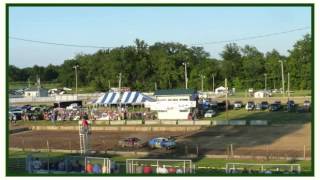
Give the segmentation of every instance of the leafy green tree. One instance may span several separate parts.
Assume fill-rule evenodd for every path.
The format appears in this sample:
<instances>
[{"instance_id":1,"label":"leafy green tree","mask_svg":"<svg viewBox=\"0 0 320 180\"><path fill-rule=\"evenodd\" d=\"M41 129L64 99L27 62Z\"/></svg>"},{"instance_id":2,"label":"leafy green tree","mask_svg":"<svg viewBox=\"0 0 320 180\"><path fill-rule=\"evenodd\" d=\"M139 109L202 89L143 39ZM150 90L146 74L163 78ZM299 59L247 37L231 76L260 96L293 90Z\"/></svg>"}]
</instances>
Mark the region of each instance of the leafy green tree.
<instances>
[{"instance_id":1,"label":"leafy green tree","mask_svg":"<svg viewBox=\"0 0 320 180\"><path fill-rule=\"evenodd\" d=\"M238 76L239 78L239 75L242 75L242 81L245 87L245 89L253 87L255 89L263 88L262 87L262 85L264 81L264 71L265 73L264 66L264 58L263 53L259 52L256 48L248 45L246 45L242 50L243 55L242 56L242 68L240 68L241 71Z\"/></svg>"},{"instance_id":2,"label":"leafy green tree","mask_svg":"<svg viewBox=\"0 0 320 180\"><path fill-rule=\"evenodd\" d=\"M232 44L227 44L224 48L223 52L219 55L222 57L222 70L221 68L222 74L223 76L228 79L228 82L231 83L227 86L232 86L232 79L236 76L238 76L241 72L241 66L242 62L241 61L241 56L240 47L236 44L234 43L230 43Z\"/></svg>"},{"instance_id":3,"label":"leafy green tree","mask_svg":"<svg viewBox=\"0 0 320 180\"><path fill-rule=\"evenodd\" d=\"M312 76L311 75L312 69L311 65L312 61L312 42L310 34L307 34L300 40L295 43L293 47L293 50L289 50L289 55L287 63L288 69L289 74L290 72L290 85L292 88L303 89L310 89L311 87L311 80Z\"/></svg>"}]
</instances>

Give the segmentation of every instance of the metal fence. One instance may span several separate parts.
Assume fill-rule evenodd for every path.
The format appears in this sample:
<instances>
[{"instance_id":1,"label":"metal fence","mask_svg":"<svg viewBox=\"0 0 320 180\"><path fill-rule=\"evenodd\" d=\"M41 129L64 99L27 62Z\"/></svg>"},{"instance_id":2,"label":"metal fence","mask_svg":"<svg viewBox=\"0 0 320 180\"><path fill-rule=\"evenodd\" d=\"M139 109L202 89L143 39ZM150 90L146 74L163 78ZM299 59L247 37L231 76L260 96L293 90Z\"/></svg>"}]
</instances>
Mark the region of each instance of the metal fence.
<instances>
[{"instance_id":1,"label":"metal fence","mask_svg":"<svg viewBox=\"0 0 320 180\"><path fill-rule=\"evenodd\" d=\"M45 97L29 97L13 98L9 98L9 103L36 103L55 102L68 101L85 100L98 98L101 94L99 93L92 93L90 94L83 94L73 95L75 94L70 95L68 94L64 95L60 95Z\"/></svg>"}]
</instances>

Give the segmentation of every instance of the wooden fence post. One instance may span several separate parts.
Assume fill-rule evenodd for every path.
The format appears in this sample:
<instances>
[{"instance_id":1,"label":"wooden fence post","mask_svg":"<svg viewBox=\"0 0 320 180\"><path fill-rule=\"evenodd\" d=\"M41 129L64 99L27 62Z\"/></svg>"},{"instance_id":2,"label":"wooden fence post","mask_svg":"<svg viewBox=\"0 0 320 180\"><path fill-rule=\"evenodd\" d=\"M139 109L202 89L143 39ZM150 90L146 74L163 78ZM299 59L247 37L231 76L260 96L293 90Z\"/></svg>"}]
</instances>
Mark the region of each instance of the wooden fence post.
<instances>
[{"instance_id":1,"label":"wooden fence post","mask_svg":"<svg viewBox=\"0 0 320 180\"><path fill-rule=\"evenodd\" d=\"M306 159L306 145L304 145L304 154L303 155L305 161Z\"/></svg>"},{"instance_id":2,"label":"wooden fence post","mask_svg":"<svg viewBox=\"0 0 320 180\"><path fill-rule=\"evenodd\" d=\"M47 149L49 153L50 151L50 145L48 139L47 141Z\"/></svg>"},{"instance_id":3,"label":"wooden fence post","mask_svg":"<svg viewBox=\"0 0 320 180\"><path fill-rule=\"evenodd\" d=\"M189 146L185 145L185 153L187 157L188 155L188 147Z\"/></svg>"},{"instance_id":4,"label":"wooden fence post","mask_svg":"<svg viewBox=\"0 0 320 180\"><path fill-rule=\"evenodd\" d=\"M106 144L104 139L103 142L103 150L104 148L107 152L107 149Z\"/></svg>"},{"instance_id":5,"label":"wooden fence post","mask_svg":"<svg viewBox=\"0 0 320 180\"><path fill-rule=\"evenodd\" d=\"M196 145L196 150L197 158L199 155L199 147L197 143Z\"/></svg>"},{"instance_id":6,"label":"wooden fence post","mask_svg":"<svg viewBox=\"0 0 320 180\"><path fill-rule=\"evenodd\" d=\"M22 148L24 152L25 150L25 141L26 140L22 139Z\"/></svg>"},{"instance_id":7,"label":"wooden fence post","mask_svg":"<svg viewBox=\"0 0 320 180\"><path fill-rule=\"evenodd\" d=\"M233 144L230 144L230 149L232 158L234 156L233 149Z\"/></svg>"},{"instance_id":8,"label":"wooden fence post","mask_svg":"<svg viewBox=\"0 0 320 180\"><path fill-rule=\"evenodd\" d=\"M69 138L69 146L70 152L72 150L71 141Z\"/></svg>"}]
</instances>

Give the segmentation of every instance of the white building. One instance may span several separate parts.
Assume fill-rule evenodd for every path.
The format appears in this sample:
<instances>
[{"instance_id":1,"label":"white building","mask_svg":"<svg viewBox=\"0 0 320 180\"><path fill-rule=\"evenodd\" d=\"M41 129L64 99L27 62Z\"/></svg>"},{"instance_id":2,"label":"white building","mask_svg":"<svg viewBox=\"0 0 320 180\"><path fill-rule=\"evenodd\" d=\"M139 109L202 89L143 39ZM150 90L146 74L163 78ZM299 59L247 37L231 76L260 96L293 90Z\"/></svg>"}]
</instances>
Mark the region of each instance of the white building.
<instances>
[{"instance_id":1,"label":"white building","mask_svg":"<svg viewBox=\"0 0 320 180\"><path fill-rule=\"evenodd\" d=\"M28 88L30 89L26 89L24 92L24 96L27 97L48 97L48 91L47 89L39 88Z\"/></svg>"},{"instance_id":2,"label":"white building","mask_svg":"<svg viewBox=\"0 0 320 180\"><path fill-rule=\"evenodd\" d=\"M221 95L225 94L226 90L226 88L222 86L219 87L215 89L215 94L217 95Z\"/></svg>"},{"instance_id":3,"label":"white building","mask_svg":"<svg viewBox=\"0 0 320 180\"><path fill-rule=\"evenodd\" d=\"M167 90L160 90L156 91L154 95L156 99L156 102L145 102L145 107L149 108L153 111L156 111L158 115L158 119L170 119L174 120L181 119L188 119L189 114L193 112L193 110L196 106L196 101L198 97L196 91L191 89L169 89Z\"/></svg>"},{"instance_id":4,"label":"white building","mask_svg":"<svg viewBox=\"0 0 320 180\"><path fill-rule=\"evenodd\" d=\"M257 98L259 98L270 97L271 95L272 94L268 91L260 90L262 91L258 91L254 93L254 97Z\"/></svg>"}]
</instances>

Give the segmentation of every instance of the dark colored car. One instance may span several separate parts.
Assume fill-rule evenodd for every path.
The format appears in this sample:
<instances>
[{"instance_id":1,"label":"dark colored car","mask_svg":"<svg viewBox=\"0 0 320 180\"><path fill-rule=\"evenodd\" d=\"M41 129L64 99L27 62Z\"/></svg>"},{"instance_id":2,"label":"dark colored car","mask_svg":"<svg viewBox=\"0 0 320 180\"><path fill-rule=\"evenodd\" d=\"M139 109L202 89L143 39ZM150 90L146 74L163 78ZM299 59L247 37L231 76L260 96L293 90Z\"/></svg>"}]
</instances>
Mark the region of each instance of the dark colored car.
<instances>
[{"instance_id":1,"label":"dark colored car","mask_svg":"<svg viewBox=\"0 0 320 180\"><path fill-rule=\"evenodd\" d=\"M287 107L288 111L293 111L295 108L295 102L293 100L289 100L287 103Z\"/></svg>"},{"instance_id":2,"label":"dark colored car","mask_svg":"<svg viewBox=\"0 0 320 180\"><path fill-rule=\"evenodd\" d=\"M278 104L281 105L281 101L277 100L278 101L274 101L274 104Z\"/></svg>"},{"instance_id":3,"label":"dark colored car","mask_svg":"<svg viewBox=\"0 0 320 180\"><path fill-rule=\"evenodd\" d=\"M255 103L253 101L249 101L246 105L246 107L245 107L247 111L253 111L255 107Z\"/></svg>"},{"instance_id":4,"label":"dark colored car","mask_svg":"<svg viewBox=\"0 0 320 180\"><path fill-rule=\"evenodd\" d=\"M134 137L130 137L123 139L119 140L118 145L124 148L127 147L134 148L138 148L142 147L146 145L146 142L144 142L138 138Z\"/></svg>"},{"instance_id":5,"label":"dark colored car","mask_svg":"<svg viewBox=\"0 0 320 180\"><path fill-rule=\"evenodd\" d=\"M274 103L269 106L269 111L279 111L281 109L281 105L277 103Z\"/></svg>"},{"instance_id":6,"label":"dark colored car","mask_svg":"<svg viewBox=\"0 0 320 180\"><path fill-rule=\"evenodd\" d=\"M261 109L264 110L269 108L269 105L267 101L262 101L261 104Z\"/></svg>"},{"instance_id":7,"label":"dark colored car","mask_svg":"<svg viewBox=\"0 0 320 180\"><path fill-rule=\"evenodd\" d=\"M256 103L255 108L255 110L262 110L262 106L261 103Z\"/></svg>"}]
</instances>

